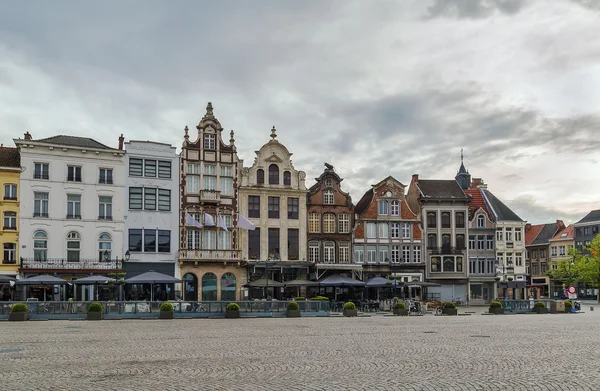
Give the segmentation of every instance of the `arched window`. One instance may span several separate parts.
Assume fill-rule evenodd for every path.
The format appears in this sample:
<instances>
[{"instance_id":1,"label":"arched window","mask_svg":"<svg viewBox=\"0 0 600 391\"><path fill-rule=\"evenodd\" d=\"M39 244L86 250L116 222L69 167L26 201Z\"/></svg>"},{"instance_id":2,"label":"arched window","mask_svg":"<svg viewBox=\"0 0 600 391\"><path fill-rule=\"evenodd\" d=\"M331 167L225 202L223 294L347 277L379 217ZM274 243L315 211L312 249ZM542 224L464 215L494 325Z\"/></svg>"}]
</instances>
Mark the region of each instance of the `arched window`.
<instances>
[{"instance_id":1,"label":"arched window","mask_svg":"<svg viewBox=\"0 0 600 391\"><path fill-rule=\"evenodd\" d=\"M269 184L279 184L279 167L275 164L271 164L269 167Z\"/></svg>"},{"instance_id":2,"label":"arched window","mask_svg":"<svg viewBox=\"0 0 600 391\"><path fill-rule=\"evenodd\" d=\"M210 272L204 274L202 278L202 296L201 301L217 301L217 278L215 274Z\"/></svg>"},{"instance_id":3,"label":"arched window","mask_svg":"<svg viewBox=\"0 0 600 391\"><path fill-rule=\"evenodd\" d=\"M320 232L320 224L319 217L318 213L314 212L310 212L312 213L309 213L309 232L312 233L316 233Z\"/></svg>"},{"instance_id":4,"label":"arched window","mask_svg":"<svg viewBox=\"0 0 600 391\"><path fill-rule=\"evenodd\" d=\"M70 231L67 236L67 262L79 262L80 258L81 244L81 238L79 233L74 231Z\"/></svg>"},{"instance_id":5,"label":"arched window","mask_svg":"<svg viewBox=\"0 0 600 391\"><path fill-rule=\"evenodd\" d=\"M184 283L184 289L183 296L184 294L183 300L198 301L198 281L196 275L192 273L186 273L182 279Z\"/></svg>"},{"instance_id":6,"label":"arched window","mask_svg":"<svg viewBox=\"0 0 600 391\"><path fill-rule=\"evenodd\" d=\"M290 186L291 184L291 173L288 171L284 171L283 178L283 184L286 185Z\"/></svg>"},{"instance_id":7,"label":"arched window","mask_svg":"<svg viewBox=\"0 0 600 391\"><path fill-rule=\"evenodd\" d=\"M256 177L257 184L264 184L264 170L262 169L258 169L256 174L257 178Z\"/></svg>"},{"instance_id":8,"label":"arched window","mask_svg":"<svg viewBox=\"0 0 600 391\"><path fill-rule=\"evenodd\" d=\"M324 214L323 215L323 232L326 233L335 233L335 215L331 213L326 213Z\"/></svg>"},{"instance_id":9,"label":"arched window","mask_svg":"<svg viewBox=\"0 0 600 391\"><path fill-rule=\"evenodd\" d=\"M102 233L99 237L98 243L99 253L99 260L109 261L112 257L111 251L112 247L112 242L110 234L106 233Z\"/></svg>"},{"instance_id":10,"label":"arched window","mask_svg":"<svg viewBox=\"0 0 600 391\"><path fill-rule=\"evenodd\" d=\"M47 261L47 249L48 237L45 231L38 230L34 233L33 237L34 241L33 245L34 249L34 261Z\"/></svg>"},{"instance_id":11,"label":"arched window","mask_svg":"<svg viewBox=\"0 0 600 391\"><path fill-rule=\"evenodd\" d=\"M485 220L484 216L480 214L480 215L477 216L477 227L479 228L483 228L485 225Z\"/></svg>"},{"instance_id":12,"label":"arched window","mask_svg":"<svg viewBox=\"0 0 600 391\"><path fill-rule=\"evenodd\" d=\"M235 276L231 273L225 273L221 279L221 301L236 301L236 280Z\"/></svg>"}]
</instances>

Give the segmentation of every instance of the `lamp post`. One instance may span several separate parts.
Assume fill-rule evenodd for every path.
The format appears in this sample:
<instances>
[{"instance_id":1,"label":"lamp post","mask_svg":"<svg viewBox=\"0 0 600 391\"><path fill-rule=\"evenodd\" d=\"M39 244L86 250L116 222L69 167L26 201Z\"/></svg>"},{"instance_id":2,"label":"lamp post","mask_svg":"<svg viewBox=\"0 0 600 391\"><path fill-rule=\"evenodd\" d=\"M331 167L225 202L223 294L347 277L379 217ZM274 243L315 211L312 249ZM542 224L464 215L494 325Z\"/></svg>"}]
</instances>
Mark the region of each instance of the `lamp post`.
<instances>
[{"instance_id":1,"label":"lamp post","mask_svg":"<svg viewBox=\"0 0 600 391\"><path fill-rule=\"evenodd\" d=\"M276 260L275 261L279 259L279 257L277 253L274 254L269 254L268 261L269 262L265 262L265 266L266 286L266 298L268 301L269 294L268 296L268 291L269 285L268 287L269 279L269 275L268 271L271 269L269 268L277 263L272 261Z\"/></svg>"}]
</instances>

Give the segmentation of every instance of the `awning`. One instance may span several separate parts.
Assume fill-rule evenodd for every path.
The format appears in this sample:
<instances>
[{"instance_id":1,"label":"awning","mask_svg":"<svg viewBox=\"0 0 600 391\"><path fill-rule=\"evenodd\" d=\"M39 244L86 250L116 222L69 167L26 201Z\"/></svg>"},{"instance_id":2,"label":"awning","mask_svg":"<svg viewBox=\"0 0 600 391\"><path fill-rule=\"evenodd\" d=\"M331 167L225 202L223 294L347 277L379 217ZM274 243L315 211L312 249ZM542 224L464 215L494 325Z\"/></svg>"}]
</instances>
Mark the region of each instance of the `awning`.
<instances>
[{"instance_id":1,"label":"awning","mask_svg":"<svg viewBox=\"0 0 600 391\"><path fill-rule=\"evenodd\" d=\"M288 281L283 284L286 286L317 286L320 284L319 283L315 281L311 281L300 279L296 279L294 280Z\"/></svg>"},{"instance_id":2,"label":"awning","mask_svg":"<svg viewBox=\"0 0 600 391\"><path fill-rule=\"evenodd\" d=\"M72 281L73 284L80 285L86 285L105 284L114 283L116 280L113 278L108 277L100 275L94 275L75 280Z\"/></svg>"},{"instance_id":3,"label":"awning","mask_svg":"<svg viewBox=\"0 0 600 391\"><path fill-rule=\"evenodd\" d=\"M267 280L263 278L258 280L252 281L245 284L244 286L249 287L267 287ZM271 287L283 287L284 285L283 283L279 282L269 279L268 282L268 286Z\"/></svg>"},{"instance_id":4,"label":"awning","mask_svg":"<svg viewBox=\"0 0 600 391\"><path fill-rule=\"evenodd\" d=\"M333 275L328 277L323 280L319 281L320 286L330 286L334 287L339 286L365 286L364 281L356 280L338 275Z\"/></svg>"},{"instance_id":5,"label":"awning","mask_svg":"<svg viewBox=\"0 0 600 391\"><path fill-rule=\"evenodd\" d=\"M183 281L176 278L168 275L156 272L152 270L151 271L144 273L134 277L130 278L125 281L128 284L139 284L148 283L152 284L173 283L180 283Z\"/></svg>"},{"instance_id":6,"label":"awning","mask_svg":"<svg viewBox=\"0 0 600 391\"><path fill-rule=\"evenodd\" d=\"M15 284L20 285L64 285L70 283L63 279L53 276L45 274L47 275L41 275L30 277L25 279L17 280Z\"/></svg>"},{"instance_id":7,"label":"awning","mask_svg":"<svg viewBox=\"0 0 600 391\"><path fill-rule=\"evenodd\" d=\"M378 276L373 278L366 282L366 287L391 287L392 285L392 281L386 278Z\"/></svg>"}]
</instances>

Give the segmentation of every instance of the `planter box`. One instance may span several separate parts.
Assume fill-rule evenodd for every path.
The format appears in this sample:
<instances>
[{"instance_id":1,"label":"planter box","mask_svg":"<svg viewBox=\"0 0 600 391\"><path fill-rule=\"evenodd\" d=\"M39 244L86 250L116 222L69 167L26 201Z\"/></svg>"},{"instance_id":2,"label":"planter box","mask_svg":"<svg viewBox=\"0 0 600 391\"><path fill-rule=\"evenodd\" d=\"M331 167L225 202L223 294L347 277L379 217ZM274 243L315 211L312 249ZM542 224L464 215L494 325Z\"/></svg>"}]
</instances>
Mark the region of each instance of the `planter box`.
<instances>
[{"instance_id":1,"label":"planter box","mask_svg":"<svg viewBox=\"0 0 600 391\"><path fill-rule=\"evenodd\" d=\"M358 310L356 309L343 309L343 315L347 317L357 317L358 315Z\"/></svg>"},{"instance_id":2,"label":"planter box","mask_svg":"<svg viewBox=\"0 0 600 391\"><path fill-rule=\"evenodd\" d=\"M240 318L240 311L238 310L226 310L225 317L226 318L232 319L236 318Z\"/></svg>"},{"instance_id":3,"label":"planter box","mask_svg":"<svg viewBox=\"0 0 600 391\"><path fill-rule=\"evenodd\" d=\"M401 316L408 316L409 314L409 310L407 309L394 309L393 311L394 315Z\"/></svg>"},{"instance_id":4,"label":"planter box","mask_svg":"<svg viewBox=\"0 0 600 391\"><path fill-rule=\"evenodd\" d=\"M489 308L489 313L491 314L500 315L504 314L504 309L502 308Z\"/></svg>"},{"instance_id":5,"label":"planter box","mask_svg":"<svg viewBox=\"0 0 600 391\"><path fill-rule=\"evenodd\" d=\"M159 315L159 319L173 319L174 313L173 311L160 311Z\"/></svg>"},{"instance_id":6,"label":"planter box","mask_svg":"<svg viewBox=\"0 0 600 391\"><path fill-rule=\"evenodd\" d=\"M102 320L103 316L102 317L103 313L101 312L87 312L87 320Z\"/></svg>"},{"instance_id":7,"label":"planter box","mask_svg":"<svg viewBox=\"0 0 600 391\"><path fill-rule=\"evenodd\" d=\"M289 317L301 317L301 312L298 308L298 310L287 310L286 312L286 316Z\"/></svg>"},{"instance_id":8,"label":"planter box","mask_svg":"<svg viewBox=\"0 0 600 391\"><path fill-rule=\"evenodd\" d=\"M534 306L533 312L537 314L547 314L547 308L543 307L544 308L535 308Z\"/></svg>"},{"instance_id":9,"label":"planter box","mask_svg":"<svg viewBox=\"0 0 600 391\"><path fill-rule=\"evenodd\" d=\"M443 310L443 314L451 316L456 316L458 315L458 311L457 309L445 308Z\"/></svg>"},{"instance_id":10,"label":"planter box","mask_svg":"<svg viewBox=\"0 0 600 391\"><path fill-rule=\"evenodd\" d=\"M10 313L9 318L10 321L27 321L28 319L28 313L26 312L19 312L15 313Z\"/></svg>"}]
</instances>

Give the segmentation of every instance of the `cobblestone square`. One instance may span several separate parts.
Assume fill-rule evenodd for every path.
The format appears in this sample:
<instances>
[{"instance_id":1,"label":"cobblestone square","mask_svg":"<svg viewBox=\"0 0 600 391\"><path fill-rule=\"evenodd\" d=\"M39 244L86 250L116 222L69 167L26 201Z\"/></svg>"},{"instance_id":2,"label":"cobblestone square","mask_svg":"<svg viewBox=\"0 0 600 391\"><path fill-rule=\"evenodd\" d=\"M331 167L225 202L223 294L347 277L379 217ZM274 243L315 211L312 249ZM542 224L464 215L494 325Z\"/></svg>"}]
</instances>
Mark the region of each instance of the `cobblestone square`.
<instances>
[{"instance_id":1,"label":"cobblestone square","mask_svg":"<svg viewBox=\"0 0 600 391\"><path fill-rule=\"evenodd\" d=\"M583 314L486 316L480 315L452 317L400 317L378 316L354 318L234 319L60 321L0 322L0 389L5 390L594 390L600 389L600 368L597 363L600 334L598 330L599 312L588 312Z\"/></svg>"}]
</instances>

